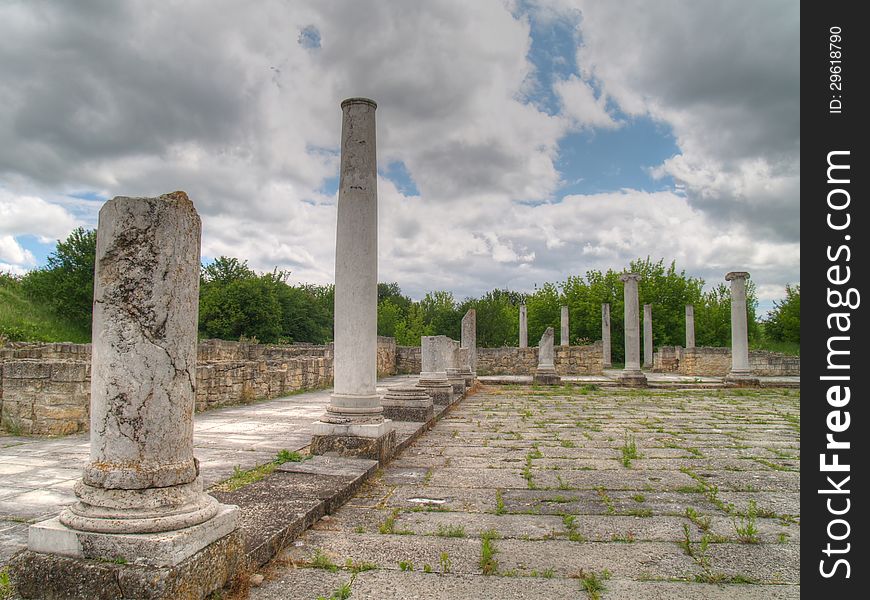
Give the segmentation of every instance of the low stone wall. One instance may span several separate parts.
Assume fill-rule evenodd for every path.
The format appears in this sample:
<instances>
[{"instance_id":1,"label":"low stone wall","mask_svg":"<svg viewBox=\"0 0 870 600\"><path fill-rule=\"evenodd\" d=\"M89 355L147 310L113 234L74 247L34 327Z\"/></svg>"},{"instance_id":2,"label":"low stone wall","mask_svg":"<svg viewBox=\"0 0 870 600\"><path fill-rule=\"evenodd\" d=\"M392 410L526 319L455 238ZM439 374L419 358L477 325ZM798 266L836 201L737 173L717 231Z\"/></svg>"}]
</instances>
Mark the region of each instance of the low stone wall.
<instances>
[{"instance_id":1,"label":"low stone wall","mask_svg":"<svg viewBox=\"0 0 870 600\"><path fill-rule=\"evenodd\" d=\"M653 372L678 372L683 354L683 348L679 346L665 346L658 349L653 355Z\"/></svg>"},{"instance_id":2,"label":"low stone wall","mask_svg":"<svg viewBox=\"0 0 870 600\"><path fill-rule=\"evenodd\" d=\"M538 347L525 348L509 347L501 348L478 348L477 375L533 375L538 363ZM554 346L554 362L558 375L603 374L603 368L602 343L598 341L591 345L583 346Z\"/></svg>"},{"instance_id":3,"label":"low stone wall","mask_svg":"<svg viewBox=\"0 0 870 600\"><path fill-rule=\"evenodd\" d=\"M394 375L397 374L397 347L395 339L391 337L378 336L377 357L377 371L378 377Z\"/></svg>"},{"instance_id":4,"label":"low stone wall","mask_svg":"<svg viewBox=\"0 0 870 600\"><path fill-rule=\"evenodd\" d=\"M396 354L396 370L397 374L419 374L422 369L422 356L421 347L398 346Z\"/></svg>"},{"instance_id":5,"label":"low stone wall","mask_svg":"<svg viewBox=\"0 0 870 600\"><path fill-rule=\"evenodd\" d=\"M731 369L731 348L709 347L698 347L690 349L680 349L681 353L676 371L681 374L695 376L726 376ZM760 376L800 376L800 357L765 351L749 351L750 368L753 374ZM663 369L674 348L660 348L658 362Z\"/></svg>"},{"instance_id":6,"label":"low stone wall","mask_svg":"<svg viewBox=\"0 0 870 600\"><path fill-rule=\"evenodd\" d=\"M91 345L87 344L40 344L12 343L0 348L0 419L8 432L37 435L63 435L87 430L89 426ZM333 383L333 345L299 344L280 346L254 344L216 340L203 340L198 346L196 410L200 411L221 406L280 396L296 391L326 387ZM397 351L394 338L378 337L377 367L379 376L396 374Z\"/></svg>"}]
</instances>

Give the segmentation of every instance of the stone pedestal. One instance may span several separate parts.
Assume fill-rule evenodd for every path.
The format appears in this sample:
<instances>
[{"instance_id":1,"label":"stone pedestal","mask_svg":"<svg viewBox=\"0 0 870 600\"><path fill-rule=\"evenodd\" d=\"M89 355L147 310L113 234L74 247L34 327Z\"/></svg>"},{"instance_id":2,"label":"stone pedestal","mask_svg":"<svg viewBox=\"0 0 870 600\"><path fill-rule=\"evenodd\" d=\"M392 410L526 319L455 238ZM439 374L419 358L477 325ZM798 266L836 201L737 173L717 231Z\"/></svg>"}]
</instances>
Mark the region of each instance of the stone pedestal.
<instances>
[{"instance_id":1,"label":"stone pedestal","mask_svg":"<svg viewBox=\"0 0 870 600\"><path fill-rule=\"evenodd\" d=\"M602 306L602 342L603 368L606 369L612 368L611 347L611 327L610 304L605 302Z\"/></svg>"},{"instance_id":2,"label":"stone pedestal","mask_svg":"<svg viewBox=\"0 0 870 600\"><path fill-rule=\"evenodd\" d=\"M690 349L695 347L695 338L694 315L694 305L686 305L685 312L686 349Z\"/></svg>"},{"instance_id":3,"label":"stone pedestal","mask_svg":"<svg viewBox=\"0 0 870 600\"><path fill-rule=\"evenodd\" d=\"M408 384L403 384L396 386L390 387L383 398L382 403L384 410L384 416L395 421L404 421L427 422L435 417L432 399L426 390L416 385Z\"/></svg>"},{"instance_id":4,"label":"stone pedestal","mask_svg":"<svg viewBox=\"0 0 870 600\"><path fill-rule=\"evenodd\" d=\"M652 327L652 315L651 304L644 304L644 317L643 321L644 333L643 337L644 353L644 357L643 366L646 368L651 368L653 364L653 355L654 349Z\"/></svg>"},{"instance_id":5,"label":"stone pedestal","mask_svg":"<svg viewBox=\"0 0 870 600\"><path fill-rule=\"evenodd\" d=\"M477 358L476 333L476 309L471 308L463 317L461 323L461 348L467 352L467 359L462 363L463 370L472 374L472 378L476 378Z\"/></svg>"},{"instance_id":6,"label":"stone pedestal","mask_svg":"<svg viewBox=\"0 0 870 600\"><path fill-rule=\"evenodd\" d=\"M569 310L568 306L562 306L560 314L560 346L570 346L569 335Z\"/></svg>"},{"instance_id":7,"label":"stone pedestal","mask_svg":"<svg viewBox=\"0 0 870 600\"><path fill-rule=\"evenodd\" d=\"M528 329L527 308L525 304L522 304L519 309L519 347L524 348L528 347Z\"/></svg>"},{"instance_id":8,"label":"stone pedestal","mask_svg":"<svg viewBox=\"0 0 870 600\"><path fill-rule=\"evenodd\" d=\"M466 386L466 378L464 373L459 368L447 368L447 379L453 390L453 402L458 401L464 397Z\"/></svg>"},{"instance_id":9,"label":"stone pedestal","mask_svg":"<svg viewBox=\"0 0 870 600\"><path fill-rule=\"evenodd\" d=\"M227 540L237 528L237 507L223 505L203 492L198 464L193 454L193 425L200 260L200 220L191 202L182 191L154 198L115 197L100 210L96 244L91 391L91 452L81 480L74 485L78 500L57 517L30 527L28 550L13 567L16 580L23 572L49 563L64 566L46 575L41 585L31 588L25 583L21 593L26 597L87 597L68 587L76 573L95 568L90 560L123 562L121 570L129 586L146 585L148 576L140 567L164 568L160 579L168 590L199 583L187 580L198 575L179 565L201 565L205 559L223 576L210 580L206 594L225 584L238 564L227 552L239 542ZM123 597L119 587L100 597ZM61 555L66 559L48 559L44 555Z\"/></svg>"},{"instance_id":10,"label":"stone pedestal","mask_svg":"<svg viewBox=\"0 0 870 600\"><path fill-rule=\"evenodd\" d=\"M640 332L638 294L638 283L642 276L632 273L626 273L619 277L624 283L624 303L625 367L619 378L620 383L627 386L638 387L647 386L647 380L640 368Z\"/></svg>"},{"instance_id":11,"label":"stone pedestal","mask_svg":"<svg viewBox=\"0 0 870 600\"><path fill-rule=\"evenodd\" d=\"M446 378L442 379L432 379L421 377L417 385L428 393L432 399L433 404L444 406L450 405L454 402L453 387Z\"/></svg>"},{"instance_id":12,"label":"stone pedestal","mask_svg":"<svg viewBox=\"0 0 870 600\"><path fill-rule=\"evenodd\" d=\"M538 352L538 364L533 379L534 384L549 385L557 385L561 384L561 378L557 375L554 365L554 331L552 327L548 327L543 335L539 343Z\"/></svg>"},{"instance_id":13,"label":"stone pedestal","mask_svg":"<svg viewBox=\"0 0 870 600\"><path fill-rule=\"evenodd\" d=\"M442 405L448 405L454 402L453 384L448 380L447 369L451 368L450 357L454 349L453 342L450 338L443 336L421 336L421 365L422 369L418 385L426 389L435 404Z\"/></svg>"},{"instance_id":14,"label":"stone pedestal","mask_svg":"<svg viewBox=\"0 0 870 600\"><path fill-rule=\"evenodd\" d=\"M756 386L760 384L758 378L753 377L750 367L748 351L748 331L746 293L746 281L749 277L749 272L729 272L725 277L726 281L730 281L731 287L731 332L732 342L731 346L732 365L729 373L724 380L727 385L743 387Z\"/></svg>"},{"instance_id":15,"label":"stone pedestal","mask_svg":"<svg viewBox=\"0 0 870 600\"><path fill-rule=\"evenodd\" d=\"M313 434L311 452L317 454L335 451L346 456L383 460L390 453L395 437L389 422L384 420L380 397L376 392L377 360L377 196L375 102L364 98L350 98L341 103L342 114L341 157L337 220L335 283L334 390L324 416L312 426Z\"/></svg>"}]
</instances>

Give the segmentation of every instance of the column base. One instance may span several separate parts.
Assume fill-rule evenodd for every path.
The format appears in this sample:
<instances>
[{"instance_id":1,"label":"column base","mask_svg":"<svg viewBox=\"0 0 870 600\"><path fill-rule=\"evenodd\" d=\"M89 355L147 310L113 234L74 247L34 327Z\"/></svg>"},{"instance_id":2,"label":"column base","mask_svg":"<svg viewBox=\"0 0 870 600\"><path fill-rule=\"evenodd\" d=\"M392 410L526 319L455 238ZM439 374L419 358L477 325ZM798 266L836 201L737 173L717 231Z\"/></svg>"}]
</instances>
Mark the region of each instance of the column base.
<instances>
[{"instance_id":1,"label":"column base","mask_svg":"<svg viewBox=\"0 0 870 600\"><path fill-rule=\"evenodd\" d=\"M751 373L751 371L732 371L723 379L723 383L728 387L760 387L760 380Z\"/></svg>"},{"instance_id":2,"label":"column base","mask_svg":"<svg viewBox=\"0 0 870 600\"><path fill-rule=\"evenodd\" d=\"M446 379L442 380L428 380L421 377L417 385L427 391L436 405L448 406L454 402L453 393L453 387Z\"/></svg>"},{"instance_id":3,"label":"column base","mask_svg":"<svg viewBox=\"0 0 870 600\"><path fill-rule=\"evenodd\" d=\"M624 370L617 379L617 382L621 385L628 387L647 387L648 383L646 376L639 370Z\"/></svg>"},{"instance_id":4,"label":"column base","mask_svg":"<svg viewBox=\"0 0 870 600\"><path fill-rule=\"evenodd\" d=\"M533 384L544 385L561 385L561 379L552 367L543 367L545 368L538 367L533 377Z\"/></svg>"},{"instance_id":5,"label":"column base","mask_svg":"<svg viewBox=\"0 0 870 600\"><path fill-rule=\"evenodd\" d=\"M238 510L237 506L218 504L218 512L214 517L202 523L172 531L153 533L108 533L76 530L64 525L58 516L32 525L28 530L28 549L33 552L45 554L54 554L77 558L118 562L153 567L164 567L175 566L219 539L229 534L237 528Z\"/></svg>"},{"instance_id":6,"label":"column base","mask_svg":"<svg viewBox=\"0 0 870 600\"><path fill-rule=\"evenodd\" d=\"M335 453L341 456L352 458L363 458L377 461L383 465L391 457L396 444L396 433L388 419L377 425L373 424L355 425L339 425L317 422L313 424L314 434L311 439L310 452L314 455L321 455L329 453Z\"/></svg>"},{"instance_id":7,"label":"column base","mask_svg":"<svg viewBox=\"0 0 870 600\"><path fill-rule=\"evenodd\" d=\"M245 542L241 530L233 529L175 564L163 566L151 566L134 562L125 562L122 556L96 559L27 550L16 555L10 562L10 576L21 598L61 598L73 600L125 600L131 598L146 600L166 600L182 598L204 598L227 585L246 568ZM162 537L166 541L156 546L162 556L171 555L175 546L170 534L134 534L138 537ZM52 536L46 532L57 526L64 527L55 517L52 527L46 526L40 535ZM92 541L98 536L103 538L118 535L87 533L87 537ZM57 534L61 539L70 540L67 534ZM186 538L190 535L182 530L179 534ZM226 507L232 509L234 522L236 507ZM189 542L178 539L182 545ZM204 524L189 529L201 528Z\"/></svg>"},{"instance_id":8,"label":"column base","mask_svg":"<svg viewBox=\"0 0 870 600\"><path fill-rule=\"evenodd\" d=\"M434 418L434 411L432 399L425 390L415 385L404 385L389 388L382 401L384 416L395 421L403 421L426 422Z\"/></svg>"}]
</instances>

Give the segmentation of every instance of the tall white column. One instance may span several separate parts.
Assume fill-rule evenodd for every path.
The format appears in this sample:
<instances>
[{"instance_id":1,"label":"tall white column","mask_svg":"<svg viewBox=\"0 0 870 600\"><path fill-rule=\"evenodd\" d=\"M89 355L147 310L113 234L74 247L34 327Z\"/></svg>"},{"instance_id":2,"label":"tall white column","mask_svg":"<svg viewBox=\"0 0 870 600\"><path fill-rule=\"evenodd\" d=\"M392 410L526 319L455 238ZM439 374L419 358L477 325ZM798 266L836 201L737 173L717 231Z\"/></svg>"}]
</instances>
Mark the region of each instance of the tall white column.
<instances>
[{"instance_id":1,"label":"tall white column","mask_svg":"<svg viewBox=\"0 0 870 600\"><path fill-rule=\"evenodd\" d=\"M644 329L643 339L644 349L644 358L643 367L651 367L653 363L653 350L652 315L651 304L644 304L644 319L643 323Z\"/></svg>"},{"instance_id":2,"label":"tall white column","mask_svg":"<svg viewBox=\"0 0 870 600\"><path fill-rule=\"evenodd\" d=\"M686 324L685 328L686 332L686 347L687 349L695 347L695 337L694 314L694 305L686 305L685 310L685 320Z\"/></svg>"},{"instance_id":3,"label":"tall white column","mask_svg":"<svg viewBox=\"0 0 870 600\"><path fill-rule=\"evenodd\" d=\"M749 360L748 347L748 331L746 293L746 281L749 277L749 272L728 272L725 277L726 281L730 281L731 289L731 311L732 365L731 370L725 381L746 385L758 384L758 380L752 377Z\"/></svg>"},{"instance_id":4,"label":"tall white column","mask_svg":"<svg viewBox=\"0 0 870 600\"><path fill-rule=\"evenodd\" d=\"M527 308L525 304L522 304L519 309L519 347L524 348L528 347L528 329Z\"/></svg>"},{"instance_id":5,"label":"tall white column","mask_svg":"<svg viewBox=\"0 0 870 600\"><path fill-rule=\"evenodd\" d=\"M568 306L561 306L560 323L560 346L569 346L569 310Z\"/></svg>"},{"instance_id":6,"label":"tall white column","mask_svg":"<svg viewBox=\"0 0 870 600\"><path fill-rule=\"evenodd\" d=\"M612 367L611 348L611 325L610 304L605 302L602 306L602 342L603 364L603 368L607 369Z\"/></svg>"},{"instance_id":7,"label":"tall white column","mask_svg":"<svg viewBox=\"0 0 870 600\"><path fill-rule=\"evenodd\" d=\"M646 384L646 378L640 369L640 326L639 319L638 286L641 276L633 273L626 273L619 277L624 283L624 325L625 347L625 366L619 382L629 385L641 386Z\"/></svg>"},{"instance_id":8,"label":"tall white column","mask_svg":"<svg viewBox=\"0 0 870 600\"><path fill-rule=\"evenodd\" d=\"M360 447L359 442L343 441L346 437L380 438L392 429L384 422L379 396L376 392L377 362L377 314L378 232L375 102L364 98L350 98L341 103L342 112L341 155L336 238L334 334L334 388L326 413L313 427L312 453L320 453L335 450L345 454L369 457L375 449L373 445L361 453L352 449Z\"/></svg>"}]
</instances>

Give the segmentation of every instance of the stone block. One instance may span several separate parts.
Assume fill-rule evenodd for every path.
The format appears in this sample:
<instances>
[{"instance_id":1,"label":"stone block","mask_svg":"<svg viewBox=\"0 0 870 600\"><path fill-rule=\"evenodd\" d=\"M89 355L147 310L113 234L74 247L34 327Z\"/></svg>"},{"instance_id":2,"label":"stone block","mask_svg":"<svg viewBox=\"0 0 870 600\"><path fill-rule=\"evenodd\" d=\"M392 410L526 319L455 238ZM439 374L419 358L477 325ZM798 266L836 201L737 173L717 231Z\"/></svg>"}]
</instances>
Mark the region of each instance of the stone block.
<instances>
[{"instance_id":1,"label":"stone block","mask_svg":"<svg viewBox=\"0 0 870 600\"><path fill-rule=\"evenodd\" d=\"M122 564L118 561L100 561L61 555L23 551L10 560L10 576L21 598L81 600L200 600L226 585L246 567L244 541L240 532L236 531L221 538L175 565L160 567L137 564Z\"/></svg>"}]
</instances>

